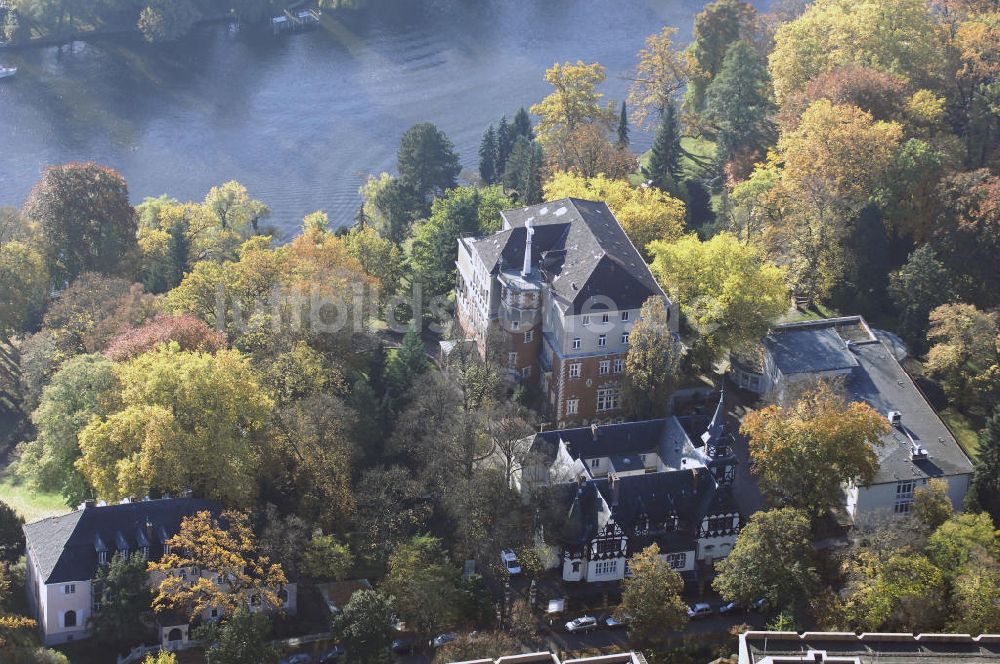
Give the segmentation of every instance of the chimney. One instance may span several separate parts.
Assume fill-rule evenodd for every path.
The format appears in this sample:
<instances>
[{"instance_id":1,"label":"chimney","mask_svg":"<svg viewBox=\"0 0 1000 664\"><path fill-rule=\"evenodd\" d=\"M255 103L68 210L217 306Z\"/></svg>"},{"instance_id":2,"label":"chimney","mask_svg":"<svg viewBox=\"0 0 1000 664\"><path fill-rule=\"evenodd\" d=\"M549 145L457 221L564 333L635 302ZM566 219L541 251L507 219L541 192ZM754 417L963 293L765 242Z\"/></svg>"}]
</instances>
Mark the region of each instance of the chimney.
<instances>
[{"instance_id":1,"label":"chimney","mask_svg":"<svg viewBox=\"0 0 1000 664\"><path fill-rule=\"evenodd\" d=\"M598 425L596 422L591 424L592 438L595 442L598 438Z\"/></svg>"},{"instance_id":2,"label":"chimney","mask_svg":"<svg viewBox=\"0 0 1000 664\"><path fill-rule=\"evenodd\" d=\"M534 231L531 225L531 219L528 219L525 223L526 236L524 257L522 271L521 273L522 277L526 277L530 276L532 268L531 264L532 238Z\"/></svg>"},{"instance_id":3,"label":"chimney","mask_svg":"<svg viewBox=\"0 0 1000 664\"><path fill-rule=\"evenodd\" d=\"M151 544L153 541L153 525L148 515L145 522L145 531L147 543Z\"/></svg>"},{"instance_id":4,"label":"chimney","mask_svg":"<svg viewBox=\"0 0 1000 664\"><path fill-rule=\"evenodd\" d=\"M83 509L87 509L92 508L96 506L96 501L93 499L87 499L83 501L82 505Z\"/></svg>"},{"instance_id":5,"label":"chimney","mask_svg":"<svg viewBox=\"0 0 1000 664\"><path fill-rule=\"evenodd\" d=\"M608 477L611 496L611 506L614 507L619 504L620 492L620 485L617 473L610 473Z\"/></svg>"}]
</instances>

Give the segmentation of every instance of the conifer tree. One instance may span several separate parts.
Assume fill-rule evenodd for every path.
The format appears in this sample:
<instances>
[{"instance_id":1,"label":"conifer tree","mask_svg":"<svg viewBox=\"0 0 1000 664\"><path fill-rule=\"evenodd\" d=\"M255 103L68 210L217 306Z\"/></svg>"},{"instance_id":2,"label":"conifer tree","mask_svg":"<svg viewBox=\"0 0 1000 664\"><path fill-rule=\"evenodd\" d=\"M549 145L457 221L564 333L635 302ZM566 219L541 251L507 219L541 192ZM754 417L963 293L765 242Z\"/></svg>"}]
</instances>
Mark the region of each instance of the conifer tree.
<instances>
[{"instance_id":1,"label":"conifer tree","mask_svg":"<svg viewBox=\"0 0 1000 664\"><path fill-rule=\"evenodd\" d=\"M664 110L661 123L656 132L648 165L644 170L644 175L655 187L678 197L678 184L681 172L680 163L680 132L675 107L671 102Z\"/></svg>"},{"instance_id":2,"label":"conifer tree","mask_svg":"<svg viewBox=\"0 0 1000 664\"><path fill-rule=\"evenodd\" d=\"M535 137L532 123L529 115L525 108L521 107L514 116L513 125L513 133L515 137L522 136L529 140L534 140Z\"/></svg>"},{"instance_id":3,"label":"conifer tree","mask_svg":"<svg viewBox=\"0 0 1000 664\"><path fill-rule=\"evenodd\" d=\"M507 161L513 149L516 138L513 129L506 119L506 116L502 116L499 122L496 133L497 146L496 173L500 174L504 173Z\"/></svg>"},{"instance_id":4,"label":"conifer tree","mask_svg":"<svg viewBox=\"0 0 1000 664\"><path fill-rule=\"evenodd\" d=\"M630 142L629 135L629 129L626 102L622 101L620 110L618 127L617 132L617 145L622 148L627 148Z\"/></svg>"},{"instance_id":5,"label":"conifer tree","mask_svg":"<svg viewBox=\"0 0 1000 664\"><path fill-rule=\"evenodd\" d=\"M415 379L427 371L429 367L425 349L419 333L419 322L411 324L404 337L400 348L389 359L386 366L386 373L387 389L390 399L397 411L405 404L407 394Z\"/></svg>"},{"instance_id":6,"label":"conifer tree","mask_svg":"<svg viewBox=\"0 0 1000 664\"><path fill-rule=\"evenodd\" d=\"M986 423L985 428L981 431L979 439L979 448L975 468L970 499L978 501L978 507L990 513L995 523L1000 523L1000 406L998 406Z\"/></svg>"},{"instance_id":7,"label":"conifer tree","mask_svg":"<svg viewBox=\"0 0 1000 664\"><path fill-rule=\"evenodd\" d=\"M496 132L492 124L491 124L483 135L479 150L479 172L482 179L485 184L494 184L498 176L497 165L498 149Z\"/></svg>"}]
</instances>

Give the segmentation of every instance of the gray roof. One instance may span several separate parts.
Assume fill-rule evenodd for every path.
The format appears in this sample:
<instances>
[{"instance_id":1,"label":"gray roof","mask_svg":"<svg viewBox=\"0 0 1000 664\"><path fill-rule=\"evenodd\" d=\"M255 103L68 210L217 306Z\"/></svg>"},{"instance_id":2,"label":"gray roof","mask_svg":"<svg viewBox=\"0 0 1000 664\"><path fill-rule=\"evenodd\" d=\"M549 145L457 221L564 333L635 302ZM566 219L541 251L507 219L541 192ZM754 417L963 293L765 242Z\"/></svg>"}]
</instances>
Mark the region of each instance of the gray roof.
<instances>
[{"instance_id":1,"label":"gray roof","mask_svg":"<svg viewBox=\"0 0 1000 664\"><path fill-rule=\"evenodd\" d=\"M901 413L902 426L893 428L882 440L884 445L874 448L881 464L873 483L883 483L906 479L920 479L972 473L972 463L943 421L898 362L891 349L886 347L859 316L776 326L764 340L765 349L784 374L819 373L836 369L849 369L843 386L850 401L867 403L886 417L892 410ZM927 450L928 458L911 459L911 449L914 444Z\"/></svg>"},{"instance_id":2,"label":"gray roof","mask_svg":"<svg viewBox=\"0 0 1000 664\"><path fill-rule=\"evenodd\" d=\"M532 242L532 264L552 289L556 300L565 313L577 314L584 310L590 299L600 296L610 298L618 309L637 309L651 296L666 297L654 278L648 266L605 203L567 198L502 212L505 229L491 236L467 241L488 268L494 271L514 268L521 270L526 238L525 223L530 220L534 231Z\"/></svg>"},{"instance_id":3,"label":"gray roof","mask_svg":"<svg viewBox=\"0 0 1000 664\"><path fill-rule=\"evenodd\" d=\"M107 550L109 559L118 550L126 548L134 552L149 542L151 560L157 560L162 553L162 543L178 532L181 520L200 511L219 513L219 504L213 501L190 498L172 498L84 508L64 515L43 519L23 526L26 539L26 547L45 583L93 580L98 566L98 550Z\"/></svg>"},{"instance_id":4,"label":"gray roof","mask_svg":"<svg viewBox=\"0 0 1000 664\"><path fill-rule=\"evenodd\" d=\"M985 635L976 637L958 634L891 634L869 633L864 634L829 632L807 632L800 635L793 632L776 632L750 631L740 635L740 664L757 664L767 661L776 664L789 664L822 661L809 653L825 652L827 657L849 658L860 664L944 664L984 662L1000 662L1000 635Z\"/></svg>"}]
</instances>

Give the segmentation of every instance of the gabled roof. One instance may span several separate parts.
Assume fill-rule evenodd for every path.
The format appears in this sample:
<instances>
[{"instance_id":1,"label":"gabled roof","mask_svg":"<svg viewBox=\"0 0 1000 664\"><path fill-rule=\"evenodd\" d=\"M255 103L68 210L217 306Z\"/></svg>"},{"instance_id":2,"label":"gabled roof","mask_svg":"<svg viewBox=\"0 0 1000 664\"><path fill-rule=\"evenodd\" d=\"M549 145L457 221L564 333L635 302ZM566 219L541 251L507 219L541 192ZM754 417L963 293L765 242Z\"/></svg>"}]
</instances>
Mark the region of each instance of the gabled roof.
<instances>
[{"instance_id":1,"label":"gabled roof","mask_svg":"<svg viewBox=\"0 0 1000 664\"><path fill-rule=\"evenodd\" d=\"M620 309L637 309L651 296L666 297L651 273L648 266L605 203L566 198L537 205L503 211L504 230L488 237L468 241L491 272L522 268L526 238L525 223L530 221L534 232L532 240L532 266L552 288L557 302L564 312L572 315L581 313L594 297L607 297Z\"/></svg>"},{"instance_id":2,"label":"gabled roof","mask_svg":"<svg viewBox=\"0 0 1000 664\"><path fill-rule=\"evenodd\" d=\"M171 498L83 508L65 515L47 518L23 526L28 554L32 557L44 583L58 583L93 579L98 566L98 550L107 550L109 560L116 550L127 548L133 552L144 546L143 542L148 541L150 548L150 559L155 560L161 555L163 542L178 531L182 519L201 511L209 511L217 515L221 507L214 501L191 498Z\"/></svg>"}]
</instances>

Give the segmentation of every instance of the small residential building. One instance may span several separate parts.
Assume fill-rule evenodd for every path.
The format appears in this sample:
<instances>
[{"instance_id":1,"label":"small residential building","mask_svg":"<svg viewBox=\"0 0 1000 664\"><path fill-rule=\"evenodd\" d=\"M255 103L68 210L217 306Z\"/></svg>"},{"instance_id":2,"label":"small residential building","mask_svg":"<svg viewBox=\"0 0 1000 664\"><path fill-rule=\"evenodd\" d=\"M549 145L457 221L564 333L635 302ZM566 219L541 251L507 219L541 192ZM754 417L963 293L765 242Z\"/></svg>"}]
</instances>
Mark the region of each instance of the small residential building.
<instances>
[{"instance_id":1,"label":"small residential building","mask_svg":"<svg viewBox=\"0 0 1000 664\"><path fill-rule=\"evenodd\" d=\"M789 632L747 631L739 636L739 664L957 664L1000 663L1000 634L973 636L966 634L857 633L850 632L808 632L801 634Z\"/></svg>"},{"instance_id":2,"label":"small residential building","mask_svg":"<svg viewBox=\"0 0 1000 664\"><path fill-rule=\"evenodd\" d=\"M464 237L458 240L456 299L456 315L466 337L477 342L481 354L498 352L512 380L540 385L550 417L561 428L622 420L621 384L630 331L644 302L651 297L662 298L667 306L671 324L676 332L677 316L643 259L605 203L568 198L502 212L502 230L483 238Z\"/></svg>"},{"instance_id":3,"label":"small residential building","mask_svg":"<svg viewBox=\"0 0 1000 664\"><path fill-rule=\"evenodd\" d=\"M182 520L203 510L219 515L220 505L214 501L186 497L147 500L100 506L88 502L75 511L23 525L26 542L26 592L32 617L36 619L44 644L53 645L86 638L88 618L100 609L95 581L100 566L109 563L116 553L128 555L138 552L148 561L156 561L169 552L168 540L179 531ZM157 615L160 645L169 649L177 648L189 640L188 619L171 612ZM296 605L296 584L291 583L279 593L286 611L294 613ZM210 570L190 570L192 574L211 577L217 576ZM218 618L218 611L205 611L204 619Z\"/></svg>"},{"instance_id":4,"label":"small residential building","mask_svg":"<svg viewBox=\"0 0 1000 664\"><path fill-rule=\"evenodd\" d=\"M846 317L776 325L764 338L760 355L744 354L734 366L733 380L743 388L759 393L763 399L776 403L786 403L794 400L800 390L821 380L830 382L851 401L866 403L887 418L890 430L874 448L881 467L871 485L846 487L846 509L852 519L882 511L899 515L908 514L912 507L914 491L936 477L947 481L953 505L960 510L970 484L973 470L972 463L951 432L897 359L892 348L880 339L861 316Z\"/></svg>"},{"instance_id":5,"label":"small residential building","mask_svg":"<svg viewBox=\"0 0 1000 664\"><path fill-rule=\"evenodd\" d=\"M730 553L743 521L732 494L736 462L722 426L723 403L721 399L710 422L674 417L647 421L548 431L534 435L529 456L532 461L522 473L521 486L540 509L540 538L555 551L564 581L614 581L624 578L629 557L656 542L664 559L690 581L697 580L699 565L709 565ZM703 432L692 440L688 430Z\"/></svg>"}]
</instances>

